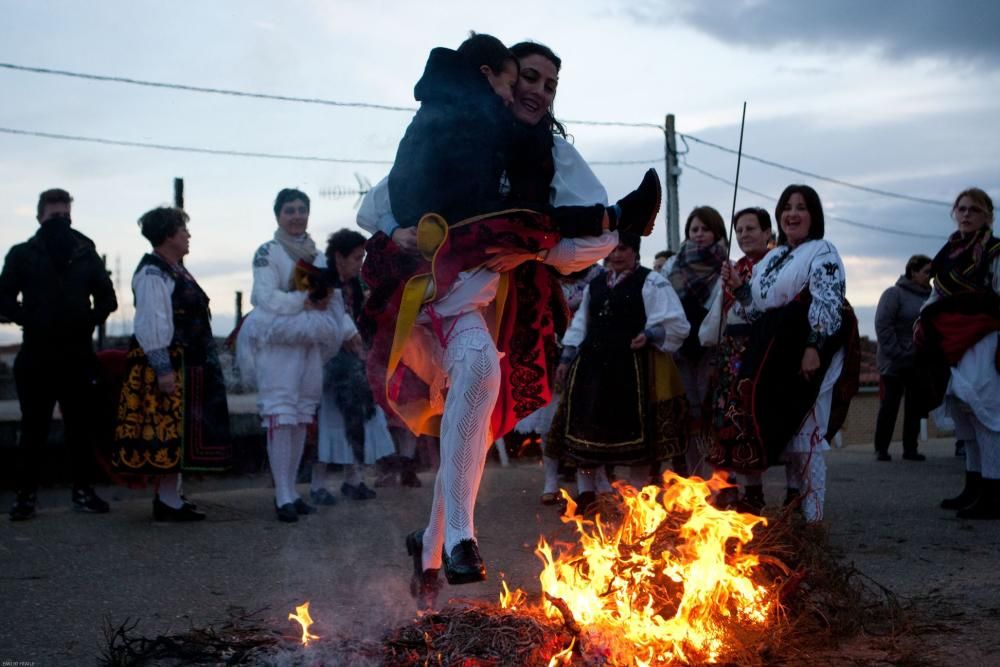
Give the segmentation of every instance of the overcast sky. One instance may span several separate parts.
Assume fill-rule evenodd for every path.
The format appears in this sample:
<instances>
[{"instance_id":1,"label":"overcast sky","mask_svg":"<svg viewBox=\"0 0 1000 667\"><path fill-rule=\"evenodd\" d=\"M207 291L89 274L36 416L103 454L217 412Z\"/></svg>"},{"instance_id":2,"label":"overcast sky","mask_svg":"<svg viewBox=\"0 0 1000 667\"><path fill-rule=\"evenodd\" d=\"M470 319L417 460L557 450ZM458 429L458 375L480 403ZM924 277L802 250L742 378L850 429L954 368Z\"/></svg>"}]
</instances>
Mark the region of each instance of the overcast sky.
<instances>
[{"instance_id":1,"label":"overcast sky","mask_svg":"<svg viewBox=\"0 0 1000 667\"><path fill-rule=\"evenodd\" d=\"M183 2L0 0L0 62L164 82L373 104L413 106L412 88L432 46L458 46L470 29L494 34L509 44L528 38L549 44L564 60L556 106L557 116L568 119L662 124L665 114L675 113L679 131L735 149L742 102L748 101L745 153L846 182L937 201L951 201L960 190L974 184L1000 196L1000 39L1000 2L926 0L807 2L756 0L733 2L640 1L380 2L376 0ZM121 309L110 321L110 333L130 332L132 269L148 247L134 223L143 211L171 201L173 177L184 177L193 236L188 266L213 299L216 333L225 335L233 325L234 291L249 293L251 254L275 229L271 206L278 189L296 185L314 197L310 230L319 242L336 229L354 226L354 197L324 198L321 190L356 187L356 172L374 183L388 171L388 164L345 164L204 155L61 141L0 133L0 244L4 249L34 234L37 194L48 187L64 187L74 195L74 226L93 238L119 276ZM0 128L217 149L390 162L411 113L246 99L35 74L0 68ZM862 333L873 334L872 312L882 290L894 282L912 253L934 254L952 228L948 208L871 194L743 159L741 184L761 194L740 193L736 206L761 205L771 210L783 186L798 181L816 186L829 216L912 235L889 234L829 219L826 233L845 257L849 298L860 312ZM648 160L663 173L663 134L655 129L567 124L576 146L589 161ZM728 219L733 189L696 170L733 180L736 156L690 141L678 194L682 221L696 204L714 205ZM593 167L615 200L636 184L647 165L597 165ZM644 246L645 259L667 244L662 220ZM18 330L0 325L0 343L18 340Z\"/></svg>"}]
</instances>

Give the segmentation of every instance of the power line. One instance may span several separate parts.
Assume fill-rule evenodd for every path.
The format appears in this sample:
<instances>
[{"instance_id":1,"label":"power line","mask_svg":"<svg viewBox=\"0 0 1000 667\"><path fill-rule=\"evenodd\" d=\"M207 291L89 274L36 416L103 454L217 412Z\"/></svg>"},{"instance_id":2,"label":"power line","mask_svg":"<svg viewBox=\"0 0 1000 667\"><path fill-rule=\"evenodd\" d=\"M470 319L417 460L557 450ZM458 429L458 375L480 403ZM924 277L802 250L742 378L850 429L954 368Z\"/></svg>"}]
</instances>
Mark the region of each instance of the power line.
<instances>
[{"instance_id":1,"label":"power line","mask_svg":"<svg viewBox=\"0 0 1000 667\"><path fill-rule=\"evenodd\" d=\"M930 205L951 207L952 203L948 202L912 196L856 184L825 176L758 157L743 153L743 158L793 173L836 184L842 186L878 195ZM732 154L737 154L737 150L687 134L676 133L681 137L685 137L697 143L711 147Z\"/></svg>"},{"instance_id":2,"label":"power line","mask_svg":"<svg viewBox=\"0 0 1000 667\"><path fill-rule=\"evenodd\" d=\"M338 101L329 99L292 96L172 83L137 79L126 77L86 73L57 69L29 66L0 62L0 68L23 72L67 77L156 88L257 99L331 106L349 108L360 108L413 113L417 107L387 105L374 103ZM649 128L663 130L662 126L656 124L638 122L573 120L565 119L560 122L580 125Z\"/></svg>"},{"instance_id":3,"label":"power line","mask_svg":"<svg viewBox=\"0 0 1000 667\"><path fill-rule=\"evenodd\" d=\"M835 220L848 225L874 231L902 236L929 239L940 241L943 236L894 229L863 223L837 216L825 215L827 219ZM730 187L734 187L734 182L693 165L685 158L684 163L685 167L716 181L726 184ZM777 201L777 198L740 185L739 189L771 201Z\"/></svg>"},{"instance_id":4,"label":"power line","mask_svg":"<svg viewBox=\"0 0 1000 667\"><path fill-rule=\"evenodd\" d=\"M126 77L94 74L0 62L0 68L30 73L69 77L89 80L210 94L215 94L247 98L322 105L347 108L361 108L401 112L415 112L415 107L388 105L364 102L352 102L264 93L145 80ZM744 153L745 158L779 169L872 194L936 206L951 206L950 202L917 197L856 184L808 171ZM573 119L562 119L563 123L591 126L644 128L664 131L664 126L655 123L616 121L600 121ZM696 142L734 155L739 151L688 134L676 133L683 140L690 139ZM653 161L614 162L610 161L591 163L612 165L625 164L646 164ZM272 157L267 155L253 155L257 157ZM210 152L200 150L194 152Z\"/></svg>"},{"instance_id":5,"label":"power line","mask_svg":"<svg viewBox=\"0 0 1000 667\"><path fill-rule=\"evenodd\" d=\"M653 158L644 160L609 160L605 161L597 160L588 160L587 164L594 166L614 166L658 164L664 160L664 156L658 156Z\"/></svg>"},{"instance_id":6,"label":"power line","mask_svg":"<svg viewBox=\"0 0 1000 667\"><path fill-rule=\"evenodd\" d=\"M315 162L350 164L369 164L390 165L394 163L390 160L380 160L326 157L231 150L151 143L45 132L24 130L0 127L0 133L98 144L152 149L168 151L230 156Z\"/></svg>"}]
</instances>

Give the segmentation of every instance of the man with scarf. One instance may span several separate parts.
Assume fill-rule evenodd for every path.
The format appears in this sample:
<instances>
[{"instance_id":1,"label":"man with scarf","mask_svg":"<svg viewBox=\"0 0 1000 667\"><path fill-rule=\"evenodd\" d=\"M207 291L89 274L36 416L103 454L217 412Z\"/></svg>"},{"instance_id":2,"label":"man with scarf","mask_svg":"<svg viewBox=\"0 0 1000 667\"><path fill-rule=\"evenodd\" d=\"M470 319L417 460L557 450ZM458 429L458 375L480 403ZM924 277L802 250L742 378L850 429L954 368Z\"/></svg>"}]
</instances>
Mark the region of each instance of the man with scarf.
<instances>
[{"instance_id":1,"label":"man with scarf","mask_svg":"<svg viewBox=\"0 0 1000 667\"><path fill-rule=\"evenodd\" d=\"M342 342L360 351L360 337L345 309L341 289L332 289L322 278L327 262L307 232L310 204L308 195L296 189L283 189L277 194L274 210L277 226L273 239L260 246L254 257L251 302L254 308L242 324L237 341L238 360L244 378L256 380L259 412L267 432L267 451L275 488L275 509L279 522L295 523L299 516L314 513L317 509L300 498L295 487L296 475L303 453L307 429L314 422L322 394L322 371L324 363L338 352Z\"/></svg>"},{"instance_id":2,"label":"man with scarf","mask_svg":"<svg viewBox=\"0 0 1000 667\"><path fill-rule=\"evenodd\" d=\"M93 513L107 513L110 506L95 494L92 486L96 472L94 463L93 430L89 416L93 410L97 363L92 340L93 331L118 307L115 293L104 264L91 240L71 227L71 197L67 191L53 188L40 194L37 208L38 232L26 242L13 247L8 254L0 278L0 315L23 327L23 342L13 368L22 415L17 496L9 515L12 521L25 520L34 517L42 449L47 441L55 403L59 403L72 462L73 486L71 499L74 510Z\"/></svg>"}]
</instances>

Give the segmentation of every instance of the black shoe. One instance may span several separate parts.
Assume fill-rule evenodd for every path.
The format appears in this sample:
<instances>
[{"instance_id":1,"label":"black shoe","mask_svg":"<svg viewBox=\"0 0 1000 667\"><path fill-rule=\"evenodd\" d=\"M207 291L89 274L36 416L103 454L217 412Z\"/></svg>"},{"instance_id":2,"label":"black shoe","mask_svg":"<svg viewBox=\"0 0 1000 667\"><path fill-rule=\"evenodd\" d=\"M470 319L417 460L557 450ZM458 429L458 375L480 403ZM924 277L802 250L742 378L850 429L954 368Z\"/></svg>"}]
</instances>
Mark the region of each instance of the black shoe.
<instances>
[{"instance_id":1,"label":"black shoe","mask_svg":"<svg viewBox=\"0 0 1000 667\"><path fill-rule=\"evenodd\" d=\"M423 485L416 472L416 461L412 458L400 457L400 485L413 488L419 488Z\"/></svg>"},{"instance_id":2,"label":"black shoe","mask_svg":"<svg viewBox=\"0 0 1000 667\"><path fill-rule=\"evenodd\" d=\"M299 521L299 513L293 503L287 503L280 506L275 506L276 515L279 521L287 523L293 523Z\"/></svg>"},{"instance_id":3,"label":"black shoe","mask_svg":"<svg viewBox=\"0 0 1000 667\"><path fill-rule=\"evenodd\" d=\"M72 497L72 504L75 511L91 513L106 513L110 510L108 503L98 497L92 488L88 486L81 486L73 488Z\"/></svg>"},{"instance_id":4,"label":"black shoe","mask_svg":"<svg viewBox=\"0 0 1000 667\"><path fill-rule=\"evenodd\" d=\"M154 521L161 522L191 522L205 520L206 514L197 510L193 504L184 502L181 508L173 508L163 503L157 494L153 500L153 515Z\"/></svg>"},{"instance_id":5,"label":"black shoe","mask_svg":"<svg viewBox=\"0 0 1000 667\"><path fill-rule=\"evenodd\" d=\"M411 556L413 565L413 572L410 583L410 594L416 600L418 610L428 610L433 608L440 590L439 569L422 569L422 546L423 530L418 530L406 535L406 543L407 553Z\"/></svg>"},{"instance_id":6,"label":"black shoe","mask_svg":"<svg viewBox=\"0 0 1000 667\"><path fill-rule=\"evenodd\" d=\"M337 504L337 500L334 494L330 493L326 488L315 489L310 491L310 498L315 505L328 506L332 506Z\"/></svg>"},{"instance_id":7,"label":"black shoe","mask_svg":"<svg viewBox=\"0 0 1000 667\"><path fill-rule=\"evenodd\" d=\"M344 482L341 487L341 494L353 500L364 500L371 499L376 497L376 492L369 488L362 482L357 485L351 485Z\"/></svg>"},{"instance_id":8,"label":"black shoe","mask_svg":"<svg viewBox=\"0 0 1000 667\"><path fill-rule=\"evenodd\" d=\"M876 457L876 461L885 461L887 462L892 460L891 456L888 452L882 451L878 451ZM906 456L904 453L904 459Z\"/></svg>"},{"instance_id":9,"label":"black shoe","mask_svg":"<svg viewBox=\"0 0 1000 667\"><path fill-rule=\"evenodd\" d=\"M597 501L597 497L595 492L587 491L578 494L574 500L576 504L576 512L580 515L586 515L590 513L591 509Z\"/></svg>"},{"instance_id":10,"label":"black shoe","mask_svg":"<svg viewBox=\"0 0 1000 667\"><path fill-rule=\"evenodd\" d=\"M37 497L35 492L25 492L23 491L18 493L9 513L9 517L11 521L23 521L28 520L34 517L36 513Z\"/></svg>"},{"instance_id":11,"label":"black shoe","mask_svg":"<svg viewBox=\"0 0 1000 667\"><path fill-rule=\"evenodd\" d=\"M307 515L317 513L317 508L308 504L300 498L297 498L292 504L298 515Z\"/></svg>"},{"instance_id":12,"label":"black shoe","mask_svg":"<svg viewBox=\"0 0 1000 667\"><path fill-rule=\"evenodd\" d=\"M981 491L977 498L970 504L957 512L957 518L964 519L975 519L996 520L1000 519L1000 480L994 479L981 479Z\"/></svg>"},{"instance_id":13,"label":"black shoe","mask_svg":"<svg viewBox=\"0 0 1000 667\"><path fill-rule=\"evenodd\" d=\"M746 485L743 496L738 502L736 506L737 511L759 515L761 514L766 505L763 489L763 485Z\"/></svg>"},{"instance_id":14,"label":"black shoe","mask_svg":"<svg viewBox=\"0 0 1000 667\"><path fill-rule=\"evenodd\" d=\"M461 540L452 550L450 554L445 554L444 567L446 578L450 585L458 585L482 581L486 580L486 568L478 549L477 543L472 539Z\"/></svg>"},{"instance_id":15,"label":"black shoe","mask_svg":"<svg viewBox=\"0 0 1000 667\"><path fill-rule=\"evenodd\" d=\"M926 461L926 456L918 453L914 451L915 452L904 452L902 456L902 460L917 461Z\"/></svg>"},{"instance_id":16,"label":"black shoe","mask_svg":"<svg viewBox=\"0 0 1000 667\"><path fill-rule=\"evenodd\" d=\"M960 510L970 505L977 499L980 494L982 483L982 478L981 473L967 471L966 474L965 486L958 496L943 500L940 504L941 509L954 510Z\"/></svg>"},{"instance_id":17,"label":"black shoe","mask_svg":"<svg viewBox=\"0 0 1000 667\"><path fill-rule=\"evenodd\" d=\"M641 236L647 236L652 232L662 199L662 189L658 175L655 169L649 169L645 174L639 186L633 191L617 202L620 213L614 226L616 230Z\"/></svg>"}]
</instances>

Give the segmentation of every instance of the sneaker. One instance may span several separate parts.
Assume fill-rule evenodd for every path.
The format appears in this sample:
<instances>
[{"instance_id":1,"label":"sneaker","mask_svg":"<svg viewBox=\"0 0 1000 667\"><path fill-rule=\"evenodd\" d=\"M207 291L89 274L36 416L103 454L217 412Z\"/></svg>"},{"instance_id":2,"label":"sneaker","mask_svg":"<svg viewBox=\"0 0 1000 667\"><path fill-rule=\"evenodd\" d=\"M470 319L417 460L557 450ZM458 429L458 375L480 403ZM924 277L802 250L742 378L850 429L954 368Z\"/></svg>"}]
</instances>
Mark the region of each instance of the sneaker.
<instances>
[{"instance_id":1,"label":"sneaker","mask_svg":"<svg viewBox=\"0 0 1000 667\"><path fill-rule=\"evenodd\" d=\"M662 189L658 175L655 169L649 169L645 174L639 186L633 191L617 202L617 206L620 211L615 228L619 231L630 233L641 236L649 236L653 229L662 198Z\"/></svg>"},{"instance_id":2,"label":"sneaker","mask_svg":"<svg viewBox=\"0 0 1000 667\"><path fill-rule=\"evenodd\" d=\"M35 492L22 492L17 493L15 501L10 510L9 515L11 521L22 521L30 519L34 517L36 513L37 498Z\"/></svg>"},{"instance_id":3,"label":"sneaker","mask_svg":"<svg viewBox=\"0 0 1000 667\"><path fill-rule=\"evenodd\" d=\"M336 497L325 488L310 490L310 498L315 505L326 506L334 506L337 502Z\"/></svg>"},{"instance_id":4,"label":"sneaker","mask_svg":"<svg viewBox=\"0 0 1000 667\"><path fill-rule=\"evenodd\" d=\"M110 508L107 502L98 497L92 488L88 486L81 486L73 488L72 497L72 504L75 511L91 513L108 513Z\"/></svg>"},{"instance_id":5,"label":"sneaker","mask_svg":"<svg viewBox=\"0 0 1000 667\"><path fill-rule=\"evenodd\" d=\"M341 487L341 494L353 500L364 500L371 499L376 497L376 492L369 488L362 482L355 486L344 482Z\"/></svg>"},{"instance_id":6,"label":"sneaker","mask_svg":"<svg viewBox=\"0 0 1000 667\"><path fill-rule=\"evenodd\" d=\"M926 461L926 456L915 452L903 452L902 459L910 461Z\"/></svg>"}]
</instances>

